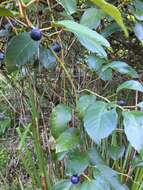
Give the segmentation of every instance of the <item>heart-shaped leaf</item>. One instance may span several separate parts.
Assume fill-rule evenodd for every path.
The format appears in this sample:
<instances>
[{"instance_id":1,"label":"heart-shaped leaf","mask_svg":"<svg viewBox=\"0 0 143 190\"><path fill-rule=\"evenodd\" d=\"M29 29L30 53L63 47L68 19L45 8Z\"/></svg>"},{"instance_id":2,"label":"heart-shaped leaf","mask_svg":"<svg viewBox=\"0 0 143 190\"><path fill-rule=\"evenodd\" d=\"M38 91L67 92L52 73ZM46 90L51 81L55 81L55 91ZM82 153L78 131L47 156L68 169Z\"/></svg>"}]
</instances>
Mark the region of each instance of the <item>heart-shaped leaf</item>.
<instances>
[{"instance_id":1,"label":"heart-shaped leaf","mask_svg":"<svg viewBox=\"0 0 143 190\"><path fill-rule=\"evenodd\" d=\"M78 116L81 118L83 118L86 110L88 107L94 103L95 103L96 99L97 98L93 95L84 95L80 97L77 103L77 108Z\"/></svg>"},{"instance_id":2,"label":"heart-shaped leaf","mask_svg":"<svg viewBox=\"0 0 143 190\"><path fill-rule=\"evenodd\" d=\"M71 109L68 107L62 104L60 104L56 106L53 110L51 114L50 120L50 124L52 135L57 138L67 127L68 122L71 120Z\"/></svg>"},{"instance_id":3,"label":"heart-shaped leaf","mask_svg":"<svg viewBox=\"0 0 143 190\"><path fill-rule=\"evenodd\" d=\"M78 145L79 145L80 141L80 133L78 129L74 128L69 128L71 129L68 129L59 136L56 142L56 151L57 153L60 152L68 151L74 148Z\"/></svg>"},{"instance_id":4,"label":"heart-shaped leaf","mask_svg":"<svg viewBox=\"0 0 143 190\"><path fill-rule=\"evenodd\" d=\"M137 151L141 151L143 148L143 112L135 111L131 111L129 112L123 112L124 122L125 129L125 133L127 137L128 140L131 144Z\"/></svg>"},{"instance_id":5,"label":"heart-shaped leaf","mask_svg":"<svg viewBox=\"0 0 143 190\"><path fill-rule=\"evenodd\" d=\"M89 157L87 153L85 152L74 152L70 154L67 161L65 165L66 169L64 170L66 170L66 174L68 175L72 175L75 174L79 175L84 172L84 170L88 167L90 159L89 161Z\"/></svg>"},{"instance_id":6,"label":"heart-shaped leaf","mask_svg":"<svg viewBox=\"0 0 143 190\"><path fill-rule=\"evenodd\" d=\"M112 109L108 110L107 105L106 103L99 101L97 101L97 102L91 105L86 111L84 118L84 126L87 133L88 133L92 140L98 143L103 139L109 136L116 127L117 125L117 114L115 110L116 109Z\"/></svg>"}]
</instances>

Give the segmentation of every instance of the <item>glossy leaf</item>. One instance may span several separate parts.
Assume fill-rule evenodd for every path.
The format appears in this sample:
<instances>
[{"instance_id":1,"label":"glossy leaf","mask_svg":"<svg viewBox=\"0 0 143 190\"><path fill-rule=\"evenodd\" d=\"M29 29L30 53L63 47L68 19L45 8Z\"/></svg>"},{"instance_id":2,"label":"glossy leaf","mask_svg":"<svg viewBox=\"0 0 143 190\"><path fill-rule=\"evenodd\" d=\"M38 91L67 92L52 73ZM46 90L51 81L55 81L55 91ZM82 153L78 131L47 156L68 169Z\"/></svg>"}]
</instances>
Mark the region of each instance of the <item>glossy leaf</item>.
<instances>
[{"instance_id":1,"label":"glossy leaf","mask_svg":"<svg viewBox=\"0 0 143 190\"><path fill-rule=\"evenodd\" d=\"M94 53L96 52L99 56L103 57L107 57L107 55L105 51L102 46L109 47L110 45L108 41L103 37L95 31L92 30L87 27L70 20L63 20L65 21L61 21L57 22L57 24L64 27L69 31L73 32L78 38L82 45L86 47L86 48Z\"/></svg>"},{"instance_id":2,"label":"glossy leaf","mask_svg":"<svg viewBox=\"0 0 143 190\"><path fill-rule=\"evenodd\" d=\"M97 73L101 79L105 81L112 80L112 70L113 69L109 68L105 70L102 70L102 67L101 70L100 69Z\"/></svg>"},{"instance_id":3,"label":"glossy leaf","mask_svg":"<svg viewBox=\"0 0 143 190\"><path fill-rule=\"evenodd\" d=\"M137 72L130 66L126 63L121 61L115 61L111 62L111 63L107 65L102 68L103 71L109 68L110 68L122 74L126 74L132 77L133 78L137 78L138 76Z\"/></svg>"},{"instance_id":4,"label":"glossy leaf","mask_svg":"<svg viewBox=\"0 0 143 190\"><path fill-rule=\"evenodd\" d=\"M79 175L84 172L84 170L88 167L89 163L89 157L87 153L85 152L74 152L70 154L67 161L65 165L65 170L67 175L71 175L75 174Z\"/></svg>"},{"instance_id":5,"label":"glossy leaf","mask_svg":"<svg viewBox=\"0 0 143 190\"><path fill-rule=\"evenodd\" d=\"M129 80L131 81L127 81L123 83L117 88L117 92L118 92L124 89L136 90L137 91L143 92L143 86L140 82L133 80Z\"/></svg>"},{"instance_id":6,"label":"glossy leaf","mask_svg":"<svg viewBox=\"0 0 143 190\"><path fill-rule=\"evenodd\" d=\"M104 59L102 59L94 55L90 55L87 60L87 63L89 67L92 71L99 71L101 68L104 62L105 64L106 60Z\"/></svg>"},{"instance_id":7,"label":"glossy leaf","mask_svg":"<svg viewBox=\"0 0 143 190\"><path fill-rule=\"evenodd\" d=\"M90 160L91 164L94 165L101 164L105 164L101 156L97 150L97 148L95 147L88 149L88 153Z\"/></svg>"},{"instance_id":8,"label":"glossy leaf","mask_svg":"<svg viewBox=\"0 0 143 190\"><path fill-rule=\"evenodd\" d=\"M141 23L136 23L134 29L135 34L137 38L141 41L143 40L143 24Z\"/></svg>"},{"instance_id":9,"label":"glossy leaf","mask_svg":"<svg viewBox=\"0 0 143 190\"><path fill-rule=\"evenodd\" d=\"M119 10L113 5L109 3L104 0L91 0L91 2L92 2L99 7L106 13L111 16L111 17L115 19L115 20L122 29L127 37L128 35L128 33L126 28L123 22L121 14Z\"/></svg>"},{"instance_id":10,"label":"glossy leaf","mask_svg":"<svg viewBox=\"0 0 143 190\"><path fill-rule=\"evenodd\" d=\"M31 61L32 57L33 59L34 55L36 55L38 51L39 43L31 39L29 33L24 32L13 38L12 39L9 44L6 51L6 55L5 59L8 69L11 69L12 67L19 66L26 64Z\"/></svg>"},{"instance_id":11,"label":"glossy leaf","mask_svg":"<svg viewBox=\"0 0 143 190\"><path fill-rule=\"evenodd\" d=\"M101 188L101 190L107 189L109 190L113 189L111 190L117 190L115 189L122 190L126 190L126 187L125 189L124 185L121 184L117 177L118 177L117 172L109 167L108 166L99 164L100 165L96 165L96 169L94 171L94 176L96 179L96 183L99 184L100 184Z\"/></svg>"},{"instance_id":12,"label":"glossy leaf","mask_svg":"<svg viewBox=\"0 0 143 190\"><path fill-rule=\"evenodd\" d=\"M66 128L67 130L67 125L68 123L71 119L71 109L68 107L62 104L60 104L56 106L53 110L51 114L50 120L50 124L52 135L57 138Z\"/></svg>"},{"instance_id":13,"label":"glossy leaf","mask_svg":"<svg viewBox=\"0 0 143 190\"><path fill-rule=\"evenodd\" d=\"M88 27L92 29L96 29L100 24L101 18L103 17L104 13L100 10L96 8L88 8L84 13L81 18L80 23L81 24Z\"/></svg>"},{"instance_id":14,"label":"glossy leaf","mask_svg":"<svg viewBox=\"0 0 143 190\"><path fill-rule=\"evenodd\" d=\"M56 142L56 150L57 154L59 152L69 151L71 149L75 148L80 142L80 134L78 129L74 128L69 128L71 129L68 129L59 136Z\"/></svg>"},{"instance_id":15,"label":"glossy leaf","mask_svg":"<svg viewBox=\"0 0 143 190\"><path fill-rule=\"evenodd\" d=\"M97 102L93 104L88 108L84 117L84 126L86 131L91 138L91 139L97 143L98 143L103 139L109 136L116 127L117 125L117 114L115 110L115 109L108 110L107 108L107 104L103 102L99 101L97 101Z\"/></svg>"},{"instance_id":16,"label":"glossy leaf","mask_svg":"<svg viewBox=\"0 0 143 190\"><path fill-rule=\"evenodd\" d=\"M50 190L69 190L72 184L71 184L69 180L60 180L62 181L58 181Z\"/></svg>"},{"instance_id":17,"label":"glossy leaf","mask_svg":"<svg viewBox=\"0 0 143 190\"><path fill-rule=\"evenodd\" d=\"M82 118L84 117L82 116L84 116L86 111L88 107L94 103L95 103L96 99L97 98L93 95L84 95L80 97L77 103L77 112L79 117Z\"/></svg>"},{"instance_id":18,"label":"glossy leaf","mask_svg":"<svg viewBox=\"0 0 143 190\"><path fill-rule=\"evenodd\" d=\"M120 31L120 27L114 22L113 23L109 23L111 24L109 25L104 29L101 31L101 35L103 35L106 39L108 37L114 33L119 32Z\"/></svg>"},{"instance_id":19,"label":"glossy leaf","mask_svg":"<svg viewBox=\"0 0 143 190\"><path fill-rule=\"evenodd\" d=\"M125 133L127 137L128 140L133 147L138 151L142 150L143 148L143 112L136 111L133 111L129 112L123 112L124 119Z\"/></svg>"}]
</instances>

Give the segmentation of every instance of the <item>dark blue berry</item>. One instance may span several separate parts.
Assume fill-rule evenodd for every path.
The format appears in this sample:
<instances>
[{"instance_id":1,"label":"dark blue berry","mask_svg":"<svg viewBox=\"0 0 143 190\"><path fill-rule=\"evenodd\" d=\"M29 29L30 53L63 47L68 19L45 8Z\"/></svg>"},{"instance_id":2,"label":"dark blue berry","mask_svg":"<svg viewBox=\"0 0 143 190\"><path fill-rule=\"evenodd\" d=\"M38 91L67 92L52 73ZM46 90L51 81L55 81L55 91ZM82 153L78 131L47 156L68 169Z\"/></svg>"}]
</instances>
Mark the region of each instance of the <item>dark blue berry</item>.
<instances>
[{"instance_id":1,"label":"dark blue berry","mask_svg":"<svg viewBox=\"0 0 143 190\"><path fill-rule=\"evenodd\" d=\"M61 51L61 47L59 43L58 42L54 42L56 43L53 43L51 47L53 51L56 51L54 52L59 53Z\"/></svg>"},{"instance_id":2,"label":"dark blue berry","mask_svg":"<svg viewBox=\"0 0 143 190\"><path fill-rule=\"evenodd\" d=\"M0 60L1 62L4 58L4 55L1 51L0 53Z\"/></svg>"},{"instance_id":3,"label":"dark blue berry","mask_svg":"<svg viewBox=\"0 0 143 190\"><path fill-rule=\"evenodd\" d=\"M79 182L79 176L77 175L72 175L71 178L71 183L74 184L78 184Z\"/></svg>"},{"instance_id":4,"label":"dark blue berry","mask_svg":"<svg viewBox=\"0 0 143 190\"><path fill-rule=\"evenodd\" d=\"M125 106L125 104L126 104L124 100L119 100L118 99L117 104L121 106Z\"/></svg>"},{"instance_id":5,"label":"dark blue berry","mask_svg":"<svg viewBox=\"0 0 143 190\"><path fill-rule=\"evenodd\" d=\"M37 28L35 28L31 30L30 35L33 40L38 41L42 38L42 34L40 30Z\"/></svg>"}]
</instances>

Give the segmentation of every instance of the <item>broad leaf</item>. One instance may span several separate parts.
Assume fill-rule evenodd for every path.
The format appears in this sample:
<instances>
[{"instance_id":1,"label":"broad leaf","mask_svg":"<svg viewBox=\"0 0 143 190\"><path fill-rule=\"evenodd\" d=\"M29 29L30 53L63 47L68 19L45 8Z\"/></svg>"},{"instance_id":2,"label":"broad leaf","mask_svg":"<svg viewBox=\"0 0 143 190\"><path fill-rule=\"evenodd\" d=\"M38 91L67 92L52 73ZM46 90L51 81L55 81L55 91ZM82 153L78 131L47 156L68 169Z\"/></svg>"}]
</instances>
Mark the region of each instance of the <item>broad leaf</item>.
<instances>
[{"instance_id":1,"label":"broad leaf","mask_svg":"<svg viewBox=\"0 0 143 190\"><path fill-rule=\"evenodd\" d=\"M55 68L56 64L56 59L53 55L49 49L40 48L40 51L39 60L41 64L41 67L44 67L46 69L51 69Z\"/></svg>"},{"instance_id":2,"label":"broad leaf","mask_svg":"<svg viewBox=\"0 0 143 190\"><path fill-rule=\"evenodd\" d=\"M119 26L114 22L112 23L111 23L107 26L106 27L106 28L101 31L101 35L102 35L106 38L113 34L114 33L121 31L120 30Z\"/></svg>"},{"instance_id":3,"label":"broad leaf","mask_svg":"<svg viewBox=\"0 0 143 190\"><path fill-rule=\"evenodd\" d=\"M103 37L95 31L92 30L87 27L77 23L73 21L67 20L63 20L65 21L60 21L56 23L56 24L60 25L64 27L69 31L73 32L78 38L82 45L86 47L86 48L94 53L96 52L99 56L103 57L107 57L107 55L105 51L102 46L109 47L110 45L108 41Z\"/></svg>"},{"instance_id":4,"label":"broad leaf","mask_svg":"<svg viewBox=\"0 0 143 190\"><path fill-rule=\"evenodd\" d=\"M38 51L39 43L32 40L29 34L29 33L24 32L26 33L22 33L17 36L14 37L10 42L8 46L6 51L6 55L5 59L8 69L11 69L12 67L19 66L26 64L31 61L32 57L33 59L34 55L36 55Z\"/></svg>"},{"instance_id":5,"label":"broad leaf","mask_svg":"<svg viewBox=\"0 0 143 190\"><path fill-rule=\"evenodd\" d=\"M0 6L0 16L13 16L12 12L5 8Z\"/></svg>"},{"instance_id":6,"label":"broad leaf","mask_svg":"<svg viewBox=\"0 0 143 190\"><path fill-rule=\"evenodd\" d=\"M96 29L100 24L101 18L103 17L104 13L100 10L96 8L90 8L88 9L84 12L84 13L81 18L80 23L81 24L88 27L92 29Z\"/></svg>"},{"instance_id":7,"label":"broad leaf","mask_svg":"<svg viewBox=\"0 0 143 190\"><path fill-rule=\"evenodd\" d=\"M115 109L108 110L107 108L107 104L103 102L99 101L89 107L86 112L84 118L84 125L85 129L88 134L92 139L94 141L97 143L98 143L103 139L109 136L116 127L117 125L117 114L115 110Z\"/></svg>"},{"instance_id":8,"label":"broad leaf","mask_svg":"<svg viewBox=\"0 0 143 190\"><path fill-rule=\"evenodd\" d=\"M136 111L133 111L129 112L123 112L124 119L125 133L127 137L128 140L133 147L138 151L142 150L143 148L143 112Z\"/></svg>"},{"instance_id":9,"label":"broad leaf","mask_svg":"<svg viewBox=\"0 0 143 190\"><path fill-rule=\"evenodd\" d=\"M100 189L103 190L105 189L110 190L117 190L115 189L122 190L126 190L126 187L125 189L124 185L121 184L117 177L118 177L117 174L117 172L105 165L103 165L99 164L101 165L96 165L96 169L94 171L94 176L96 179L96 183L101 186Z\"/></svg>"},{"instance_id":10,"label":"broad leaf","mask_svg":"<svg viewBox=\"0 0 143 190\"><path fill-rule=\"evenodd\" d=\"M102 67L97 73L101 79L105 81L110 80L112 80L112 69L110 68L107 69L102 71Z\"/></svg>"},{"instance_id":11,"label":"broad leaf","mask_svg":"<svg viewBox=\"0 0 143 190\"><path fill-rule=\"evenodd\" d=\"M92 71L96 71L97 74L101 79L105 81L107 80L111 80L112 78L112 69L110 68L104 69L104 66L102 67L103 64L106 63L107 60L106 60L102 58L96 57L98 56L90 55L88 58L87 63L89 67Z\"/></svg>"},{"instance_id":12,"label":"broad leaf","mask_svg":"<svg viewBox=\"0 0 143 190\"><path fill-rule=\"evenodd\" d=\"M102 70L103 71L109 68L111 68L116 71L122 74L126 74L132 77L133 78L137 78L138 76L137 72L130 66L124 62L120 61L114 61L109 64L103 67Z\"/></svg>"},{"instance_id":13,"label":"broad leaf","mask_svg":"<svg viewBox=\"0 0 143 190\"><path fill-rule=\"evenodd\" d=\"M84 171L88 166L90 161L89 158L88 154L85 152L74 152L70 154L67 161L65 165L65 170L67 175L79 174L77 175L79 175L84 172Z\"/></svg>"},{"instance_id":14,"label":"broad leaf","mask_svg":"<svg viewBox=\"0 0 143 190\"><path fill-rule=\"evenodd\" d=\"M118 92L124 89L136 90L137 91L143 92L143 86L140 82L133 80L129 80L131 81L127 81L123 83L117 88L117 92Z\"/></svg>"},{"instance_id":15,"label":"broad leaf","mask_svg":"<svg viewBox=\"0 0 143 190\"><path fill-rule=\"evenodd\" d=\"M50 125L52 134L54 137L58 137L67 127L68 122L71 120L71 109L68 107L62 104L60 104L56 106L53 110L51 114L50 121Z\"/></svg>"},{"instance_id":16,"label":"broad leaf","mask_svg":"<svg viewBox=\"0 0 143 190\"><path fill-rule=\"evenodd\" d=\"M61 4L68 14L72 14L76 12L77 8L77 5L76 0L69 0L71 1L67 0L57 0L57 2Z\"/></svg>"},{"instance_id":17,"label":"broad leaf","mask_svg":"<svg viewBox=\"0 0 143 190\"><path fill-rule=\"evenodd\" d=\"M92 2L102 9L103 11L115 19L115 20L122 29L124 32L127 37L128 35L128 33L126 28L123 22L121 14L119 10L113 5L103 0L91 0L91 2Z\"/></svg>"},{"instance_id":18,"label":"broad leaf","mask_svg":"<svg viewBox=\"0 0 143 190\"><path fill-rule=\"evenodd\" d=\"M137 38L141 41L143 41L143 24L141 23L136 23L134 29L135 34Z\"/></svg>"},{"instance_id":19,"label":"broad leaf","mask_svg":"<svg viewBox=\"0 0 143 190\"><path fill-rule=\"evenodd\" d=\"M75 148L78 144L79 146L80 140L80 134L78 129L74 128L69 128L71 129L68 129L60 135L56 142L56 150L57 154L59 152L70 151L68 150Z\"/></svg>"},{"instance_id":20,"label":"broad leaf","mask_svg":"<svg viewBox=\"0 0 143 190\"><path fill-rule=\"evenodd\" d=\"M100 182L99 180L95 180L93 179L89 181L84 181L81 186L81 190L97 190L95 189L100 190L106 190L104 189L109 190L110 190L109 187L109 185L105 183L101 178Z\"/></svg>"},{"instance_id":21,"label":"broad leaf","mask_svg":"<svg viewBox=\"0 0 143 190\"><path fill-rule=\"evenodd\" d=\"M89 67L92 71L99 71L101 68L104 62L105 64L106 60L98 57L94 55L89 55L88 60L87 58L87 63Z\"/></svg>"},{"instance_id":22,"label":"broad leaf","mask_svg":"<svg viewBox=\"0 0 143 190\"><path fill-rule=\"evenodd\" d=\"M95 103L96 99L97 98L93 95L84 95L80 97L77 103L77 112L79 117L82 118L83 118L84 115L86 110L87 110L88 107L94 103Z\"/></svg>"},{"instance_id":23,"label":"broad leaf","mask_svg":"<svg viewBox=\"0 0 143 190\"><path fill-rule=\"evenodd\" d=\"M62 181L58 181L50 190L69 190L72 185L70 181L68 180L60 180Z\"/></svg>"},{"instance_id":24,"label":"broad leaf","mask_svg":"<svg viewBox=\"0 0 143 190\"><path fill-rule=\"evenodd\" d=\"M97 150L97 148L95 147L88 149L88 153L90 160L91 164L94 165L101 164L105 164L102 158Z\"/></svg>"}]
</instances>

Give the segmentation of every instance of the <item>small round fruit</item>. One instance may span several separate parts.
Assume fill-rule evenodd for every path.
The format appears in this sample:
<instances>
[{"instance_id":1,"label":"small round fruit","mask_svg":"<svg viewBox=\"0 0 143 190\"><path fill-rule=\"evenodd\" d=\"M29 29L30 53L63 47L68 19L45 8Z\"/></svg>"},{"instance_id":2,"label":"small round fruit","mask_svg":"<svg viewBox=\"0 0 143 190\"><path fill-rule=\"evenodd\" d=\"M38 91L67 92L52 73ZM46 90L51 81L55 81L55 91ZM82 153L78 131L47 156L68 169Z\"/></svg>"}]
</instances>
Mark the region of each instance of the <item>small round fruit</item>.
<instances>
[{"instance_id":1,"label":"small round fruit","mask_svg":"<svg viewBox=\"0 0 143 190\"><path fill-rule=\"evenodd\" d=\"M125 106L125 104L126 104L124 100L119 100L118 99L117 104L121 106Z\"/></svg>"},{"instance_id":2,"label":"small round fruit","mask_svg":"<svg viewBox=\"0 0 143 190\"><path fill-rule=\"evenodd\" d=\"M4 55L1 51L0 53L0 60L1 62L4 58Z\"/></svg>"},{"instance_id":3,"label":"small round fruit","mask_svg":"<svg viewBox=\"0 0 143 190\"><path fill-rule=\"evenodd\" d=\"M61 47L59 43L58 42L54 42L56 43L53 43L51 47L54 52L55 50L55 53L59 53L61 51Z\"/></svg>"},{"instance_id":4,"label":"small round fruit","mask_svg":"<svg viewBox=\"0 0 143 190\"><path fill-rule=\"evenodd\" d=\"M77 175L72 175L71 178L71 183L74 184L78 184L79 182L79 176Z\"/></svg>"},{"instance_id":5,"label":"small round fruit","mask_svg":"<svg viewBox=\"0 0 143 190\"><path fill-rule=\"evenodd\" d=\"M35 28L31 30L30 34L31 38L35 41L39 41L42 37L42 33L41 32L38 28Z\"/></svg>"}]
</instances>

